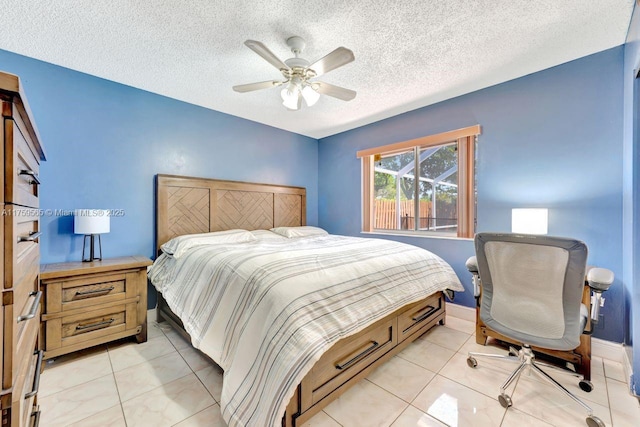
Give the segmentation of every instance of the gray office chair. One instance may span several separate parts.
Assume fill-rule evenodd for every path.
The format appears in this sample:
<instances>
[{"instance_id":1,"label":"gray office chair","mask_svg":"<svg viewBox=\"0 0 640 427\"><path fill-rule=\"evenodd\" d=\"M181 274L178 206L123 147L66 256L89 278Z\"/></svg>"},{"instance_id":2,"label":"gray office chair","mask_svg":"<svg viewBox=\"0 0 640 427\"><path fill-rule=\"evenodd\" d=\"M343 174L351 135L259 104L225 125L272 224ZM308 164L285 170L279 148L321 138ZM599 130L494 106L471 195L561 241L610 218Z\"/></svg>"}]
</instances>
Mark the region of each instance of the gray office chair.
<instances>
[{"instance_id":1,"label":"gray office chair","mask_svg":"<svg viewBox=\"0 0 640 427\"><path fill-rule=\"evenodd\" d=\"M499 402L505 408L512 406L512 401L506 391L510 384L526 369L532 370L561 390L588 411L587 425L591 427L605 426L603 422L593 414L592 409L541 369L536 361L530 346L566 351L578 348L590 312L582 303L587 255L587 245L577 240L557 237L495 233L478 233L474 239L476 255L467 261L467 267L474 276L474 284L482 286L480 318L490 329L522 344L520 351L511 348L508 356L470 352L466 361L471 368L477 368L477 357L499 358L519 362L518 366L502 385L500 389ZM596 269L589 279L591 288L597 293L607 289L613 281L613 273L605 269ZM589 382L589 392L592 387Z\"/></svg>"}]
</instances>

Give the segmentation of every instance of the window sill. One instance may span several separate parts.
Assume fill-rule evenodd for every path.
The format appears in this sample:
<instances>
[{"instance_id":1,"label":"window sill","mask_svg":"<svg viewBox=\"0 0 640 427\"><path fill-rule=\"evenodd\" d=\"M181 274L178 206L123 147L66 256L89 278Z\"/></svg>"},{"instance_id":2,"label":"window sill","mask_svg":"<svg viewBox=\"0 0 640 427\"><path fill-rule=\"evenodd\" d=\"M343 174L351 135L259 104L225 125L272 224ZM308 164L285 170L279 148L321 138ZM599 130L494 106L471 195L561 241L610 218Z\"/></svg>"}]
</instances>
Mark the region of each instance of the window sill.
<instances>
[{"instance_id":1,"label":"window sill","mask_svg":"<svg viewBox=\"0 0 640 427\"><path fill-rule=\"evenodd\" d=\"M428 238L441 239L450 240L471 241L475 240L472 238L466 238L454 236L444 234L439 234L435 232L406 231L398 230L391 230L387 231L383 230L375 230L371 232L363 231L359 232L362 234L369 235L400 236L405 237Z\"/></svg>"}]
</instances>

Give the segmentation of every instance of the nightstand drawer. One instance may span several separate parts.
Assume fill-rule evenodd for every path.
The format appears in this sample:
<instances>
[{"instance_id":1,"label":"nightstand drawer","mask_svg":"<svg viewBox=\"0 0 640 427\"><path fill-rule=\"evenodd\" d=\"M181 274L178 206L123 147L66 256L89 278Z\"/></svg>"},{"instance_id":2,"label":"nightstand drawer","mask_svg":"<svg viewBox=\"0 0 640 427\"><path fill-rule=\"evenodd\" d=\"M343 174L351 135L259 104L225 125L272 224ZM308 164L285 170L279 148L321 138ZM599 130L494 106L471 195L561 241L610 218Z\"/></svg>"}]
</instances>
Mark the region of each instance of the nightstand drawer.
<instances>
[{"instance_id":1,"label":"nightstand drawer","mask_svg":"<svg viewBox=\"0 0 640 427\"><path fill-rule=\"evenodd\" d=\"M116 331L122 329L119 325L125 325L125 306L115 307L104 315L95 316L95 313L88 313L92 317L82 316L75 316L67 318L62 318L62 331L61 338L64 341L71 337L80 337L95 331L109 331L109 328L114 328Z\"/></svg>"},{"instance_id":2,"label":"nightstand drawer","mask_svg":"<svg viewBox=\"0 0 640 427\"><path fill-rule=\"evenodd\" d=\"M140 328L137 323L137 309L138 303L133 302L128 304L115 304L105 307L100 307L77 314L45 320L45 336L46 358L52 357L52 351L60 354L75 350L79 346L83 348L113 340L115 335L119 337L126 333L135 334Z\"/></svg>"},{"instance_id":3,"label":"nightstand drawer","mask_svg":"<svg viewBox=\"0 0 640 427\"><path fill-rule=\"evenodd\" d=\"M128 296L135 297L135 287L128 278L126 273L117 273L115 274L104 274L91 276L59 282L47 283L46 312L49 314L74 310L96 305L125 300Z\"/></svg>"}]
</instances>

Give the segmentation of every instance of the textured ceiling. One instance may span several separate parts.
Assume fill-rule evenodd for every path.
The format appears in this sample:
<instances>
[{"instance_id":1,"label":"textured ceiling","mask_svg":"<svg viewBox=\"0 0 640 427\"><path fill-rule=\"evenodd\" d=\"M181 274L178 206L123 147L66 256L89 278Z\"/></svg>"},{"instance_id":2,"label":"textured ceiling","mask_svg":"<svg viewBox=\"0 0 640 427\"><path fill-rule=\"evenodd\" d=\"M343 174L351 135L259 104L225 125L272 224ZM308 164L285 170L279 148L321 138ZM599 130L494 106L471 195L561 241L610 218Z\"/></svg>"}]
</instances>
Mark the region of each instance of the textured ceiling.
<instances>
[{"instance_id":1,"label":"textured ceiling","mask_svg":"<svg viewBox=\"0 0 640 427\"><path fill-rule=\"evenodd\" d=\"M4 24L0 36L0 48L198 105L315 138L324 137L595 53L624 43L633 7L634 0L356 0L286 1L154 0L114 0L98 2L82 0L0 0ZM279 71L242 44L247 39L259 40L283 60L292 56L284 40L293 35L304 37L308 45L301 56L313 62L341 45L353 50L356 60L317 79L357 91L357 97L349 103L325 96L313 107L290 112L282 106L278 88L239 94L230 89L234 85L281 78Z\"/></svg>"}]
</instances>

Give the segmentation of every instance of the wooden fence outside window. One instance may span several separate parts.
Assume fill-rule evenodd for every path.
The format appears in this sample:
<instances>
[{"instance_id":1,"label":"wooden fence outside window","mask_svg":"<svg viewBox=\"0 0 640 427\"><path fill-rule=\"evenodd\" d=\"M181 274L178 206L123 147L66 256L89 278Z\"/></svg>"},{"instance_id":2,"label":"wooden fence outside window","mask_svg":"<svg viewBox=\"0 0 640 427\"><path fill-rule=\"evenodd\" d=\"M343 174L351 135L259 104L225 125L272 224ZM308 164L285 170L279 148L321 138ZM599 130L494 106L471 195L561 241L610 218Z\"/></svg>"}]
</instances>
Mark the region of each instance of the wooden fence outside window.
<instances>
[{"instance_id":1,"label":"wooden fence outside window","mask_svg":"<svg viewBox=\"0 0 640 427\"><path fill-rule=\"evenodd\" d=\"M375 199L374 204L374 228L378 229L397 230L396 204L396 200ZM445 225L454 225L457 223L455 203L445 205L442 201L438 201L438 211L437 224L439 227ZM415 220L414 215L414 200L402 200L400 203L401 225L400 229L414 229ZM420 218L419 229L428 229L433 226L434 218L432 210L432 203L429 201L420 201Z\"/></svg>"}]
</instances>

